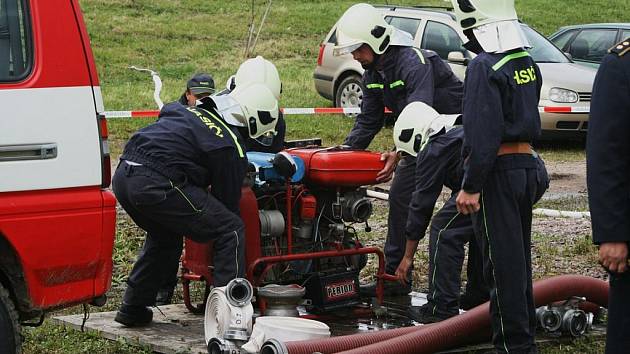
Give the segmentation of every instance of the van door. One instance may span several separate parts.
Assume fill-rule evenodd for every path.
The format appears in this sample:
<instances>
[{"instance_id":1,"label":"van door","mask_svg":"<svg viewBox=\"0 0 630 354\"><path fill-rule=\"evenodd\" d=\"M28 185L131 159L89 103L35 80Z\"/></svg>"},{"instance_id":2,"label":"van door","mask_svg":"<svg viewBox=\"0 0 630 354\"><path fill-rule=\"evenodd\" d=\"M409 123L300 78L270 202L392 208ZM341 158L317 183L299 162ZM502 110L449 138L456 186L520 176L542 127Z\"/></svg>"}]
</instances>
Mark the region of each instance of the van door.
<instances>
[{"instance_id":1,"label":"van door","mask_svg":"<svg viewBox=\"0 0 630 354\"><path fill-rule=\"evenodd\" d=\"M99 289L108 286L111 273L111 245L113 241L114 199L101 189L103 168L102 149L97 112L103 110L98 80L91 51L77 0L0 0L0 237L8 241L23 264L25 275L34 306L45 308L93 297L95 292L95 279L103 276ZM108 210L103 209L106 200Z\"/></svg>"}]
</instances>

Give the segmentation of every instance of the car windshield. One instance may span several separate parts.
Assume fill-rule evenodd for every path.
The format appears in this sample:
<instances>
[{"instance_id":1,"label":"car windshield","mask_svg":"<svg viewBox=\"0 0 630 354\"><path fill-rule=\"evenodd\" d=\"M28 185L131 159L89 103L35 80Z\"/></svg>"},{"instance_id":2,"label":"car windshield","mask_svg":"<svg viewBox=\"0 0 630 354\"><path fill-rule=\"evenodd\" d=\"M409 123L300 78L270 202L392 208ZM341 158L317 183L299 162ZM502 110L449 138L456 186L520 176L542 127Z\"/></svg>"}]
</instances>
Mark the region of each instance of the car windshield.
<instances>
[{"instance_id":1,"label":"car windshield","mask_svg":"<svg viewBox=\"0 0 630 354\"><path fill-rule=\"evenodd\" d=\"M522 28L528 40L530 41L532 48L528 50L528 51L536 63L568 63L570 61L562 52L543 36L534 30L524 24Z\"/></svg>"}]
</instances>

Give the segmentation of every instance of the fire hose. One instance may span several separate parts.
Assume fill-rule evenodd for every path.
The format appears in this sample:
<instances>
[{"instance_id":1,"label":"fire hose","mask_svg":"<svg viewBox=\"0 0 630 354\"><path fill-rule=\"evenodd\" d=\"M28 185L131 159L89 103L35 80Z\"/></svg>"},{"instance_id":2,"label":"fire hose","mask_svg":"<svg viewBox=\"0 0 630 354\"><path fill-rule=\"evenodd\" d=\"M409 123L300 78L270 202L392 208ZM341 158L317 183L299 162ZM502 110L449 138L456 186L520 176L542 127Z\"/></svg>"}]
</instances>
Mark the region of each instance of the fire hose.
<instances>
[{"instance_id":1,"label":"fire hose","mask_svg":"<svg viewBox=\"0 0 630 354\"><path fill-rule=\"evenodd\" d=\"M249 339L252 329L253 308L251 302L253 294L253 289L250 283L246 279L240 278L235 278L228 283L225 287L214 288L210 294L207 302L204 321L204 333L205 339L209 352L214 353L219 353L230 352Z\"/></svg>"},{"instance_id":2,"label":"fire hose","mask_svg":"<svg viewBox=\"0 0 630 354\"><path fill-rule=\"evenodd\" d=\"M314 352L319 352L324 354L341 352L357 354L362 353L394 354L407 353L431 353L470 344L489 340L491 335L490 324L489 303L485 303L465 313L432 325L402 328L377 332L336 337L324 340L297 341L282 343L275 341L270 341L264 344L260 354L310 354ZM606 307L608 302L608 283L599 279L576 275L562 275L535 282L533 288L535 305L540 306L564 300L574 296L584 297L591 303Z\"/></svg>"}]
</instances>

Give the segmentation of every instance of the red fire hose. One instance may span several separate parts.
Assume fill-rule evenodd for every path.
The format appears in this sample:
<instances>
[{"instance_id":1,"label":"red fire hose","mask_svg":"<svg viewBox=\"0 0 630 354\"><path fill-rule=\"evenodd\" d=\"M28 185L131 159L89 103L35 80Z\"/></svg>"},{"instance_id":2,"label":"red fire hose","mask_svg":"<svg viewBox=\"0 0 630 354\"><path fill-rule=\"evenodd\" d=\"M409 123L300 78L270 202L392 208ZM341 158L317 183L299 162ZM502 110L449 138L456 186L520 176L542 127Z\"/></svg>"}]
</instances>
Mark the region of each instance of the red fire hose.
<instances>
[{"instance_id":1,"label":"red fire hose","mask_svg":"<svg viewBox=\"0 0 630 354\"><path fill-rule=\"evenodd\" d=\"M463 314L432 325L413 327L331 338L326 340L286 342L280 347L271 345L263 347L262 353L310 354L314 352L320 352L324 354L340 352L361 354L370 353L386 354L415 353L430 353L488 340L491 334L490 327L489 304L485 303ZM608 300L608 282L589 277L574 275L562 275L539 281L534 284L535 306L541 306L575 296L586 297L589 302L606 307Z\"/></svg>"}]
</instances>

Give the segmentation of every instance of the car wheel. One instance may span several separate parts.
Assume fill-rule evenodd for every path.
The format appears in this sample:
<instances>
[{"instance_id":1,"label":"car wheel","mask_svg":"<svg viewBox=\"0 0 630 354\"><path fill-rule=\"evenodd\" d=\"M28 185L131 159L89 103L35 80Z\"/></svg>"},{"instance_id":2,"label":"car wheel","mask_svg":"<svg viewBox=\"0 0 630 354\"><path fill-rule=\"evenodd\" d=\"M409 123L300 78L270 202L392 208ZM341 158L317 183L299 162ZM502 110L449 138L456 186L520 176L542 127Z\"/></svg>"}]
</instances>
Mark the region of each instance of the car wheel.
<instances>
[{"instance_id":1,"label":"car wheel","mask_svg":"<svg viewBox=\"0 0 630 354\"><path fill-rule=\"evenodd\" d=\"M336 92L335 103L336 107L348 108L355 107L359 107L362 101L363 92L361 82L361 78L357 75L352 75L343 79L339 85Z\"/></svg>"},{"instance_id":2,"label":"car wheel","mask_svg":"<svg viewBox=\"0 0 630 354\"><path fill-rule=\"evenodd\" d=\"M13 354L21 353L21 340L20 327L18 321L18 315L6 289L0 284L0 353Z\"/></svg>"}]
</instances>

